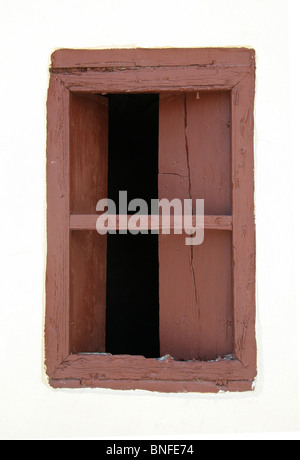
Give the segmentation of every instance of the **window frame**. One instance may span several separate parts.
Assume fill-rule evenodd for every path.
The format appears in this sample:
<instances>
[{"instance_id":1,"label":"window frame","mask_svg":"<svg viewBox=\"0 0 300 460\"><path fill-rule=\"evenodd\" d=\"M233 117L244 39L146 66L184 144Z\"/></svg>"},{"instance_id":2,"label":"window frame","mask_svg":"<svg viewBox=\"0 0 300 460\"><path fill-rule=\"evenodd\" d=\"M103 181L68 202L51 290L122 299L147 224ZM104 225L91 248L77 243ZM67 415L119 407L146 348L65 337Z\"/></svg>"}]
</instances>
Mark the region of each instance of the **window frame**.
<instances>
[{"instance_id":1,"label":"window frame","mask_svg":"<svg viewBox=\"0 0 300 460\"><path fill-rule=\"evenodd\" d=\"M52 55L47 106L47 259L46 282L45 357L46 370L50 385L55 388L82 388L139 389L164 392L194 392L251 391L257 374L257 354L255 332L255 232L254 207L254 153L253 149L255 74L255 53L253 49L241 48L207 49L135 49L113 50L57 50ZM231 92L231 124L232 220L234 351L234 359L220 359L210 362L191 361L179 362L168 356L160 359L147 359L141 356L93 354L70 354L69 349L69 268L69 250L70 228L75 225L70 216L70 178L69 157L70 143L69 120L69 101L71 92L83 93L150 92L182 92L224 90ZM205 220L207 228L214 223L209 217ZM94 225L94 219L93 215L89 219L89 225ZM217 221L215 225L226 225Z\"/></svg>"}]
</instances>

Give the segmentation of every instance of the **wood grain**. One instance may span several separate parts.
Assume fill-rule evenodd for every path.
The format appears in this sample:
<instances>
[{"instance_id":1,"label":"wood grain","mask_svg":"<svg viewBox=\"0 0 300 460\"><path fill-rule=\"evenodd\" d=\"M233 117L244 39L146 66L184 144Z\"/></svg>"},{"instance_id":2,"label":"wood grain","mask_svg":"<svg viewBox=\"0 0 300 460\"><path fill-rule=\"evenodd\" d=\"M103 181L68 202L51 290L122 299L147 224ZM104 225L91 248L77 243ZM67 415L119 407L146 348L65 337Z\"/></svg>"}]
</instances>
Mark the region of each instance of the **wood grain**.
<instances>
[{"instance_id":1,"label":"wood grain","mask_svg":"<svg viewBox=\"0 0 300 460\"><path fill-rule=\"evenodd\" d=\"M106 98L99 96L85 96L71 93L70 106L70 144L71 158L70 162L71 174L71 213L86 214L95 213L97 204L100 199L107 197L108 155L108 102Z\"/></svg>"},{"instance_id":2,"label":"wood grain","mask_svg":"<svg viewBox=\"0 0 300 460\"><path fill-rule=\"evenodd\" d=\"M78 379L60 380L51 379L50 383L53 388L105 388L117 390L143 390L162 393L185 393L189 392L200 393L213 393L236 392L241 392L250 391L254 388L251 380L228 381L210 381L206 380L186 381L179 380L175 381L153 380L147 380L139 379L135 380L131 379L127 380L116 380Z\"/></svg>"},{"instance_id":3,"label":"wood grain","mask_svg":"<svg viewBox=\"0 0 300 460\"><path fill-rule=\"evenodd\" d=\"M96 232L89 231L85 232L72 232L70 243L70 337L70 353L89 352L105 352L106 311L106 251L107 245L106 236L101 236Z\"/></svg>"},{"instance_id":4,"label":"wood grain","mask_svg":"<svg viewBox=\"0 0 300 460\"><path fill-rule=\"evenodd\" d=\"M232 353L232 314L233 310L232 291L231 233L205 231L205 242L199 246L186 246L183 235L159 235L160 283L160 332L161 354L171 354L175 359L186 360L194 359L209 360ZM205 212L212 213L216 211L231 214L230 156L230 100L227 93L209 93L200 96L194 93L187 94L173 94L161 96L160 111L159 182L159 198L205 199Z\"/></svg>"},{"instance_id":5,"label":"wood grain","mask_svg":"<svg viewBox=\"0 0 300 460\"><path fill-rule=\"evenodd\" d=\"M189 165L191 188L191 199L202 197L205 201L205 214L210 215L231 215L231 147L230 132L231 122L230 93L226 91L221 92L208 92L199 94L191 93L187 94L185 102L186 106L186 135L187 147L189 158Z\"/></svg>"},{"instance_id":6,"label":"wood grain","mask_svg":"<svg viewBox=\"0 0 300 460\"><path fill-rule=\"evenodd\" d=\"M51 76L49 87L47 105L47 257L46 280L46 310L45 333L45 363L49 376L53 373L57 365L61 363L69 353L69 232L69 122L69 93L56 76Z\"/></svg>"},{"instance_id":7,"label":"wood grain","mask_svg":"<svg viewBox=\"0 0 300 460\"><path fill-rule=\"evenodd\" d=\"M253 50L245 48L203 48L199 49L195 48L164 48L154 49L133 48L129 49L90 50L70 49L61 49L54 51L51 57L51 69L64 69L75 68L84 69L121 67L174 66L180 65L191 66L195 65L204 66L250 66Z\"/></svg>"},{"instance_id":8,"label":"wood grain","mask_svg":"<svg viewBox=\"0 0 300 460\"><path fill-rule=\"evenodd\" d=\"M107 240L106 235L100 237L96 232L72 232L70 248L70 349L71 353L84 352L105 352L105 319L106 297L106 262ZM70 122L70 156L71 212L86 213L91 213L95 212L98 200L107 197L108 157L108 103L106 98L99 96L84 96L72 93L71 97Z\"/></svg>"},{"instance_id":9,"label":"wood grain","mask_svg":"<svg viewBox=\"0 0 300 460\"><path fill-rule=\"evenodd\" d=\"M213 360L226 355L232 353L232 305L231 262L231 236L229 232L206 231L204 243L193 248L193 255L191 255L191 247L185 245L185 238L181 235L160 235L160 254L164 255L160 260L160 334L161 354L169 354L179 360Z\"/></svg>"},{"instance_id":10,"label":"wood grain","mask_svg":"<svg viewBox=\"0 0 300 460\"><path fill-rule=\"evenodd\" d=\"M102 355L88 354L74 354L66 358L57 368L52 378L57 379L71 378L76 379L85 378L83 379L126 380L132 379L135 380L141 379L148 380L170 380L174 381L179 380L187 381L204 380L218 381L235 380L247 380L249 375L245 370L243 364L237 360L231 359L215 360L211 362L189 361L177 361L167 355L160 359L146 358L142 356L101 354Z\"/></svg>"},{"instance_id":11,"label":"wood grain","mask_svg":"<svg viewBox=\"0 0 300 460\"><path fill-rule=\"evenodd\" d=\"M96 230L99 215L93 214L86 215L70 215L70 230ZM232 230L232 216L204 216L204 225L205 229L225 230L230 231ZM167 226L164 225L160 216L141 215L139 216L140 222L137 224L141 230L157 230L161 231ZM113 217L113 222L116 222L116 225L110 225L106 227L100 225L99 228L105 228L113 230L126 230L130 228L129 221L133 215L121 216L117 215ZM174 220L174 216L170 216L170 227L171 231L177 227L189 230L196 226L196 217L192 216L192 226L185 225L181 218L178 222L178 226Z\"/></svg>"},{"instance_id":12,"label":"wood grain","mask_svg":"<svg viewBox=\"0 0 300 460\"><path fill-rule=\"evenodd\" d=\"M178 92L212 90L229 90L247 75L247 67L242 67L242 73L240 67L196 67L178 66L174 67L134 68L106 70L102 71L92 70L85 72L85 78L82 80L82 71L77 69L70 70L66 73L59 73L59 77L66 87L72 92L85 93L141 93L145 92L150 93L158 93L174 91ZM121 80L123 80L123 84L119 85Z\"/></svg>"},{"instance_id":13,"label":"wood grain","mask_svg":"<svg viewBox=\"0 0 300 460\"><path fill-rule=\"evenodd\" d=\"M254 161L253 148L254 120L253 116L254 108L254 99L255 75L253 71L232 90L231 103L232 116L235 121L232 131L232 183L233 219L233 269L234 319L234 335L235 339L234 350L236 357L252 370L254 377L256 373L255 307L255 276L256 256L254 202Z\"/></svg>"}]
</instances>

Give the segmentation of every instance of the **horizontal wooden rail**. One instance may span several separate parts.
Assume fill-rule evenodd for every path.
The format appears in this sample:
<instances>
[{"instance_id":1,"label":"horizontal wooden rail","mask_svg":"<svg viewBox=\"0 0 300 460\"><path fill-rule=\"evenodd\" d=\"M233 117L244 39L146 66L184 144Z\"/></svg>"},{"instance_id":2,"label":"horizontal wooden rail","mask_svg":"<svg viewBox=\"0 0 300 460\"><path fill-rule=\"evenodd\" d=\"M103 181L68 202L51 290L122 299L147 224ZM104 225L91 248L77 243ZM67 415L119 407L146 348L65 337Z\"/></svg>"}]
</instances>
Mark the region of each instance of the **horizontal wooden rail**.
<instances>
[{"instance_id":1,"label":"horizontal wooden rail","mask_svg":"<svg viewBox=\"0 0 300 460\"><path fill-rule=\"evenodd\" d=\"M117 215L112 217L112 222L117 224L104 227L108 230L130 230L129 222L132 217L139 218L137 225L140 230L165 230L169 225L163 221L161 216L141 215L137 216L137 215ZM96 215L70 215L70 230L96 230L96 223L100 215ZM209 215L204 217L204 225L205 229L220 230L232 231L232 216L213 216ZM194 215L192 221L192 227L183 226L182 216L178 217L171 216L170 221L170 230L181 228L188 230L196 225L196 218Z\"/></svg>"}]
</instances>

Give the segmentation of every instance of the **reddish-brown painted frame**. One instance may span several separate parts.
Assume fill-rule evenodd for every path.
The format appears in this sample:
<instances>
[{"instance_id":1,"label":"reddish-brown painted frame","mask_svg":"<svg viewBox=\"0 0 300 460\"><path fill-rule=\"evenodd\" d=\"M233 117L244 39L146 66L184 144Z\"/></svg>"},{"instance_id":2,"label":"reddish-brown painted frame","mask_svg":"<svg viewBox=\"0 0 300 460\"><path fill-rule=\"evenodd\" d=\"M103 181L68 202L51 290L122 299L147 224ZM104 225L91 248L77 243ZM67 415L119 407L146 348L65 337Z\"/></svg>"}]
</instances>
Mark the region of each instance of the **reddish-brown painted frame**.
<instances>
[{"instance_id":1,"label":"reddish-brown painted frame","mask_svg":"<svg viewBox=\"0 0 300 460\"><path fill-rule=\"evenodd\" d=\"M141 49L119 50L58 50L53 53L47 107L47 241L48 245L46 287L45 354L46 369L50 385L56 388L71 388L94 387L118 389L141 389L166 392L195 392L250 391L257 373L255 326L255 232L254 209L254 156L253 152L255 69L255 53L253 49L237 48L233 49ZM69 131L69 104L71 92L89 93L140 92L183 92L204 90L226 90L231 92L232 196L232 217L225 217L226 226L232 230L233 264L234 334L234 359L221 359L211 362L178 362L169 357L161 359L146 359L140 356L114 356L102 354L70 354L69 341L69 251L70 229L89 228L94 225L95 216L70 216L69 157L70 144ZM222 225L222 219L207 216L205 222L213 227Z\"/></svg>"}]
</instances>

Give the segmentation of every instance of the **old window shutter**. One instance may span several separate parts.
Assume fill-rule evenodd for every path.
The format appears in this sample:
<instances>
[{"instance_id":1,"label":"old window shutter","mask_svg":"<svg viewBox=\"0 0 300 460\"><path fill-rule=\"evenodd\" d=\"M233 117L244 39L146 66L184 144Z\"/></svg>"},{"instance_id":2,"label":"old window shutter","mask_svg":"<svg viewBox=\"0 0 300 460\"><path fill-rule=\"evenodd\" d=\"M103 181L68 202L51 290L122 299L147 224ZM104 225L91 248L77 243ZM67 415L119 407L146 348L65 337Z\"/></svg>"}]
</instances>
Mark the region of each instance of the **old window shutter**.
<instances>
[{"instance_id":1,"label":"old window shutter","mask_svg":"<svg viewBox=\"0 0 300 460\"><path fill-rule=\"evenodd\" d=\"M224 230L221 225L220 229L206 229L204 243L199 246L185 246L185 235L159 235L160 285L160 335L161 355L169 354L177 360L213 360L233 352L232 310L232 231ZM159 198L174 199L205 198L205 216L231 216L231 208L230 97L229 92L201 92L161 95L160 102L159 153Z\"/></svg>"},{"instance_id":2,"label":"old window shutter","mask_svg":"<svg viewBox=\"0 0 300 460\"><path fill-rule=\"evenodd\" d=\"M50 385L56 388L73 388L92 387L124 389L145 389L153 391L191 391L210 392L251 390L257 373L255 327L255 253L253 123L255 84L255 51L250 49L88 50L58 50L53 53L47 105L47 259L46 286L45 363ZM159 235L160 277L160 326L161 356L168 354L175 358L147 359L142 356L107 355L104 351L106 237L97 235L95 205L100 198L107 196L107 102L96 94L142 91L160 95L159 198L205 198L205 239L201 246L188 247L184 243L184 235ZM91 159L82 171L80 160L88 147Z\"/></svg>"}]
</instances>

